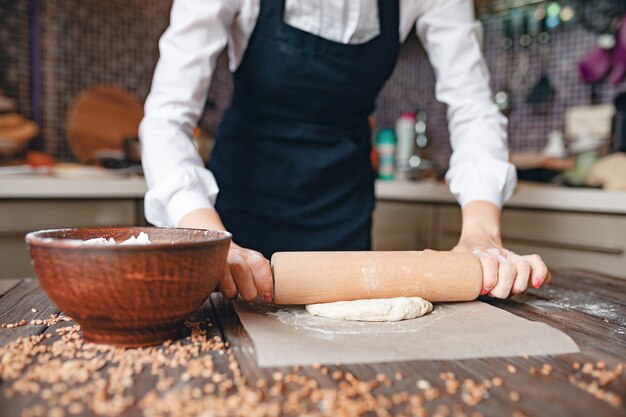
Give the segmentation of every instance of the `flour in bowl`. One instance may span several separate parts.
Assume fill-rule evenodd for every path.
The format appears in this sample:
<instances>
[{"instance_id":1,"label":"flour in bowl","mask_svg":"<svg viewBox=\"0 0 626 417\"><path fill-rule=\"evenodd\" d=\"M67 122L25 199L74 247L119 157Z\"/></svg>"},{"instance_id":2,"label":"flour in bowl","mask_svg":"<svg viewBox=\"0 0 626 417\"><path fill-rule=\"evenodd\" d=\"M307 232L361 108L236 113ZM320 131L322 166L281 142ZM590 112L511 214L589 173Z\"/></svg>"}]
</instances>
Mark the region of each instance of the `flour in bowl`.
<instances>
[{"instance_id":1,"label":"flour in bowl","mask_svg":"<svg viewBox=\"0 0 626 417\"><path fill-rule=\"evenodd\" d=\"M122 242L118 245L126 245L139 244L137 245L150 244L151 242L148 236L145 232L140 232L137 237L133 236ZM87 240L80 242L84 245L114 245L118 244L113 237L108 239L102 237L98 237Z\"/></svg>"}]
</instances>

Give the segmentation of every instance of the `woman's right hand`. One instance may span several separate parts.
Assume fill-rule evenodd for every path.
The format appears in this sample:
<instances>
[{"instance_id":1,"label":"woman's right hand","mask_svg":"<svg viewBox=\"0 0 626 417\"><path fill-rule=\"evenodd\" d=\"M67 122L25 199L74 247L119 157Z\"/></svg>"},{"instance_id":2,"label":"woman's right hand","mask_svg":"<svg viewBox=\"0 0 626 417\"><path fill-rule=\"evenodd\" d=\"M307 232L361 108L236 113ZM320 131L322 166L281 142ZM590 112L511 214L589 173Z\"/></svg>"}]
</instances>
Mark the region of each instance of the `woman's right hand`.
<instances>
[{"instance_id":1,"label":"woman's right hand","mask_svg":"<svg viewBox=\"0 0 626 417\"><path fill-rule=\"evenodd\" d=\"M233 242L231 242L227 259L227 263L223 277L219 280L219 286L223 295L228 298L235 298L238 294L247 301L255 300L259 295L265 302L271 302L273 298L273 278L269 261L262 256L259 252L241 247ZM193 228L219 230L226 230L217 213L214 209L199 209L189 213L179 222L178 227L185 228Z\"/></svg>"},{"instance_id":2,"label":"woman's right hand","mask_svg":"<svg viewBox=\"0 0 626 417\"><path fill-rule=\"evenodd\" d=\"M220 281L220 289L224 296L228 298L234 298L239 294L247 301L255 300L259 295L265 302L271 302L273 298L273 278L269 261L262 256L259 252L241 247L232 241L228 255L226 271L223 277Z\"/></svg>"}]
</instances>

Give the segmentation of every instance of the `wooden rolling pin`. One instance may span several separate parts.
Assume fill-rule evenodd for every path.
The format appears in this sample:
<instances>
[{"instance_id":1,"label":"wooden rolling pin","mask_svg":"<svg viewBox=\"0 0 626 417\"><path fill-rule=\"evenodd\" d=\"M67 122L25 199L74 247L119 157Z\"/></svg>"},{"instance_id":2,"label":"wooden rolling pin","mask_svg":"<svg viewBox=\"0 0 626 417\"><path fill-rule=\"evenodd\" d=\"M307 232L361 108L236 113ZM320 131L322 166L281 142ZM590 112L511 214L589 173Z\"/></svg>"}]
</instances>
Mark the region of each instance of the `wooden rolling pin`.
<instances>
[{"instance_id":1,"label":"wooden rolling pin","mask_svg":"<svg viewBox=\"0 0 626 417\"><path fill-rule=\"evenodd\" d=\"M279 304L307 304L373 298L383 298L419 296L431 302L450 301L467 301L477 299L482 288L482 270L479 259L471 253L401 251L395 252L278 252L273 255L271 261L274 277L274 303Z\"/></svg>"}]
</instances>

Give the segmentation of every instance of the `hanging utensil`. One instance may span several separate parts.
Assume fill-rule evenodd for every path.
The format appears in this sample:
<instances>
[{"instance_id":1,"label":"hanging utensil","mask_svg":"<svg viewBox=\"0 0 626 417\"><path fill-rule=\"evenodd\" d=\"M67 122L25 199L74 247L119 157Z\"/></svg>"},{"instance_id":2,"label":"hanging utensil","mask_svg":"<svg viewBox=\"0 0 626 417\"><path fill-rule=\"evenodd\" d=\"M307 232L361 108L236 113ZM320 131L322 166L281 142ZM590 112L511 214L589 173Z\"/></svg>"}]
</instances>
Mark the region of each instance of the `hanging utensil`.
<instances>
[{"instance_id":1,"label":"hanging utensil","mask_svg":"<svg viewBox=\"0 0 626 417\"><path fill-rule=\"evenodd\" d=\"M495 94L494 99L499 110L504 114L509 114L511 110L512 96L511 89L509 83L509 61L510 51L513 45L513 32L511 18L507 15L503 21L503 27L502 37L500 41L501 47L504 52L504 80L503 87Z\"/></svg>"},{"instance_id":2,"label":"hanging utensil","mask_svg":"<svg viewBox=\"0 0 626 417\"><path fill-rule=\"evenodd\" d=\"M550 45L551 40L550 27L556 27L554 24L554 15L550 13L550 7L548 7L547 13L541 21L542 32L540 33L538 38L540 46L541 72L540 78L532 89L527 98L527 103L533 107L535 111L543 113L547 112L549 105L554 98L556 91L549 77L548 71L549 67Z\"/></svg>"},{"instance_id":3,"label":"hanging utensil","mask_svg":"<svg viewBox=\"0 0 626 417\"><path fill-rule=\"evenodd\" d=\"M518 55L519 57L518 64L513 74L514 85L519 89L524 87L529 83L530 65L530 47L532 43L532 37L530 36L529 21L529 17L526 11L519 11L515 19L515 33L520 35L517 40L521 48L521 50Z\"/></svg>"}]
</instances>

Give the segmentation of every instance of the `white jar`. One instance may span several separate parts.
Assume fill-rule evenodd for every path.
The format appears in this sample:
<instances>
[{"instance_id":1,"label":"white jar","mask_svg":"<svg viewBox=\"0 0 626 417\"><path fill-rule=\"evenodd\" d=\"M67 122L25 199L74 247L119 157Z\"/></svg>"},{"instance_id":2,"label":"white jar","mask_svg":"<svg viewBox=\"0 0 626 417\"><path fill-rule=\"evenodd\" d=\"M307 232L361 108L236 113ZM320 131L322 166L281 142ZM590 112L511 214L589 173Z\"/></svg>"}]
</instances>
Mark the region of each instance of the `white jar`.
<instances>
[{"instance_id":1,"label":"white jar","mask_svg":"<svg viewBox=\"0 0 626 417\"><path fill-rule=\"evenodd\" d=\"M415 130L416 117L414 113L407 112L397 119L395 128L397 140L396 155L396 161L399 168L406 166L410 157L414 154Z\"/></svg>"}]
</instances>

